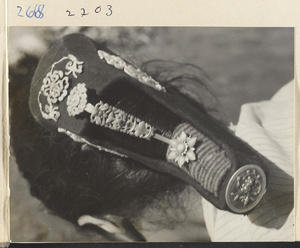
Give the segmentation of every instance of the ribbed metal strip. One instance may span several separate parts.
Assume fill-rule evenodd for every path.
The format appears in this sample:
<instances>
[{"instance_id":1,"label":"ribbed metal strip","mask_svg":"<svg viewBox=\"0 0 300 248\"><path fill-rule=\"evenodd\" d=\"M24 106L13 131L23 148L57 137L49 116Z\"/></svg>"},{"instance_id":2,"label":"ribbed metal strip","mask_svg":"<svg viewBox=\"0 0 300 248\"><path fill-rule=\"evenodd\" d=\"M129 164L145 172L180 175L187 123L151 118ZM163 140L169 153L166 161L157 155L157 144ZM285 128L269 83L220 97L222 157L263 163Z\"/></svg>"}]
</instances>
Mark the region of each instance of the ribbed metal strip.
<instances>
[{"instance_id":1,"label":"ribbed metal strip","mask_svg":"<svg viewBox=\"0 0 300 248\"><path fill-rule=\"evenodd\" d=\"M218 146L213 142L201 133L196 130L188 124L181 124L174 132L173 137L178 137L183 130L189 136L197 137L197 142L195 146L195 152L197 156L196 161L189 162L189 164L184 166L183 169L185 171L198 181L203 188L212 193L217 197L219 191L220 185L224 179L224 177L231 165L230 160L226 156L225 151L221 150L219 146Z\"/></svg>"}]
</instances>

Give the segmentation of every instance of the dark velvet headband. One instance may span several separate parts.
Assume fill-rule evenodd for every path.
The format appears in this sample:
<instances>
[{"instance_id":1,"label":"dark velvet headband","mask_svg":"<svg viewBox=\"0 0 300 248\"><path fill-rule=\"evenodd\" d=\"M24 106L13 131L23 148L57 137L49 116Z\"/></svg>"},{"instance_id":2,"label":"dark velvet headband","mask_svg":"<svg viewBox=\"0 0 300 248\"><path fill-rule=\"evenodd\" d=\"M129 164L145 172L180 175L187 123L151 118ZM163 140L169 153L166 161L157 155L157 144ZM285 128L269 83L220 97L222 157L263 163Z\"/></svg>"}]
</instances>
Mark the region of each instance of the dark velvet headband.
<instances>
[{"instance_id":1,"label":"dark velvet headband","mask_svg":"<svg viewBox=\"0 0 300 248\"><path fill-rule=\"evenodd\" d=\"M261 156L248 145L234 135L210 116L196 106L191 99L187 99L167 85L158 82L145 73L131 65L107 49L81 34L73 34L67 36L55 43L45 56L41 59L32 81L29 104L33 115L43 126L66 134L75 141L92 146L100 150L135 160L154 170L172 175L190 184L206 199L218 208L236 213L247 213L256 206L266 191L267 177L268 172ZM154 102L160 108L151 110L155 116L161 108L176 119L174 126L169 126L169 135L159 129L151 120L135 114L127 109L117 105L120 100L133 90Z\"/></svg>"}]
</instances>

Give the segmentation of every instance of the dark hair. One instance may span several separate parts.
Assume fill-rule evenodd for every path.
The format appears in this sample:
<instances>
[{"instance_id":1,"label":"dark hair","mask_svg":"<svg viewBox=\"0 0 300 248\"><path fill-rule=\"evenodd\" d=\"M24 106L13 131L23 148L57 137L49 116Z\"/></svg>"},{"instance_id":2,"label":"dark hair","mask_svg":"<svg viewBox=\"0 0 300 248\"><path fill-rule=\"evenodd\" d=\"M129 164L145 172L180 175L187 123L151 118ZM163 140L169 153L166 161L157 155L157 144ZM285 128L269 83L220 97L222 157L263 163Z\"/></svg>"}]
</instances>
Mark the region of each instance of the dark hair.
<instances>
[{"instance_id":1,"label":"dark hair","mask_svg":"<svg viewBox=\"0 0 300 248\"><path fill-rule=\"evenodd\" d=\"M30 81L38 62L36 58L27 56L19 62L18 66L10 69L10 76L11 142L19 169L30 184L31 194L39 199L54 213L76 224L78 218L84 214L96 215L100 214L115 214L127 217L137 216L145 207L161 199L165 199L166 194L175 195L186 187L184 183L169 175L150 170L143 165L129 159L120 157L93 149L82 151L82 145L75 142L65 135L57 132L52 132L45 129L33 118L29 109L28 101ZM216 111L218 105L212 93L207 87L207 76L198 68L192 65L174 63L163 61L152 61L144 64L142 69L158 81L167 83L197 106L215 117L220 114Z\"/></svg>"}]
</instances>

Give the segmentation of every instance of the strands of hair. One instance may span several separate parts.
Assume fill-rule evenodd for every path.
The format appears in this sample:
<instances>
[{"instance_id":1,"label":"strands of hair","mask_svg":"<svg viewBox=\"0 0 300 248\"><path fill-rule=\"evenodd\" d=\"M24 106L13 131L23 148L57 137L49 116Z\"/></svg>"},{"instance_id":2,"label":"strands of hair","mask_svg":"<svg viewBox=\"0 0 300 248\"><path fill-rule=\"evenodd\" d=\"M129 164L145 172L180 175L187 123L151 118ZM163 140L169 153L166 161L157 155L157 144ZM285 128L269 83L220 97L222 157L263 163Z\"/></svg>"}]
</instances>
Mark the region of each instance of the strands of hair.
<instances>
[{"instance_id":1,"label":"strands of hair","mask_svg":"<svg viewBox=\"0 0 300 248\"><path fill-rule=\"evenodd\" d=\"M170 61L160 60L153 60L146 62L142 65L141 69L157 81L163 85L170 91L174 91L178 93L183 97L187 99L190 103L202 111L213 117L221 123L226 125L226 118L225 113L222 109L220 104L216 97L217 95L213 88L211 84L210 79L204 71L199 67L191 64L183 63L179 63Z\"/></svg>"},{"instance_id":2,"label":"strands of hair","mask_svg":"<svg viewBox=\"0 0 300 248\"><path fill-rule=\"evenodd\" d=\"M208 86L209 78L199 67L189 64L184 64L159 60L155 60L144 63L142 67L144 71L163 84L165 84L169 90L178 92L186 98L199 109L219 120L223 119L223 117L219 111L220 106L214 95L213 90ZM105 95L110 97L106 99L111 102L114 106L121 109L127 113L139 118L153 126L160 133L169 138L171 137L175 128L184 121L172 112L154 100L149 96L135 88L130 83L119 80L105 90Z\"/></svg>"}]
</instances>

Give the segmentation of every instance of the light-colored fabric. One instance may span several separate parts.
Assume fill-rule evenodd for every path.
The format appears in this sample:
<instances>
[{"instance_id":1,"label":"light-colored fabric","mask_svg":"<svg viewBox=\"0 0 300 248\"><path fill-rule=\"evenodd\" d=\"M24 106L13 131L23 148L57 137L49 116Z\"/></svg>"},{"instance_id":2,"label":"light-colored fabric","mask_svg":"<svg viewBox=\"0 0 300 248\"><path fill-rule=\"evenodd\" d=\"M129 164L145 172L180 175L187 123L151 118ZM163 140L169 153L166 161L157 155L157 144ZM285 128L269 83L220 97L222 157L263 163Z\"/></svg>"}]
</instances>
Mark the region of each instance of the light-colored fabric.
<instances>
[{"instance_id":1,"label":"light-colored fabric","mask_svg":"<svg viewBox=\"0 0 300 248\"><path fill-rule=\"evenodd\" d=\"M293 167L293 134L294 112L294 82L285 85L270 101L265 101L257 103L246 104L242 106L240 118L236 128L236 135L241 138L268 159L266 162L269 168L269 182L267 188L267 192L257 207L248 215L241 215L219 210L203 199L203 209L207 228L212 241L294 241L294 220Z\"/></svg>"}]
</instances>

